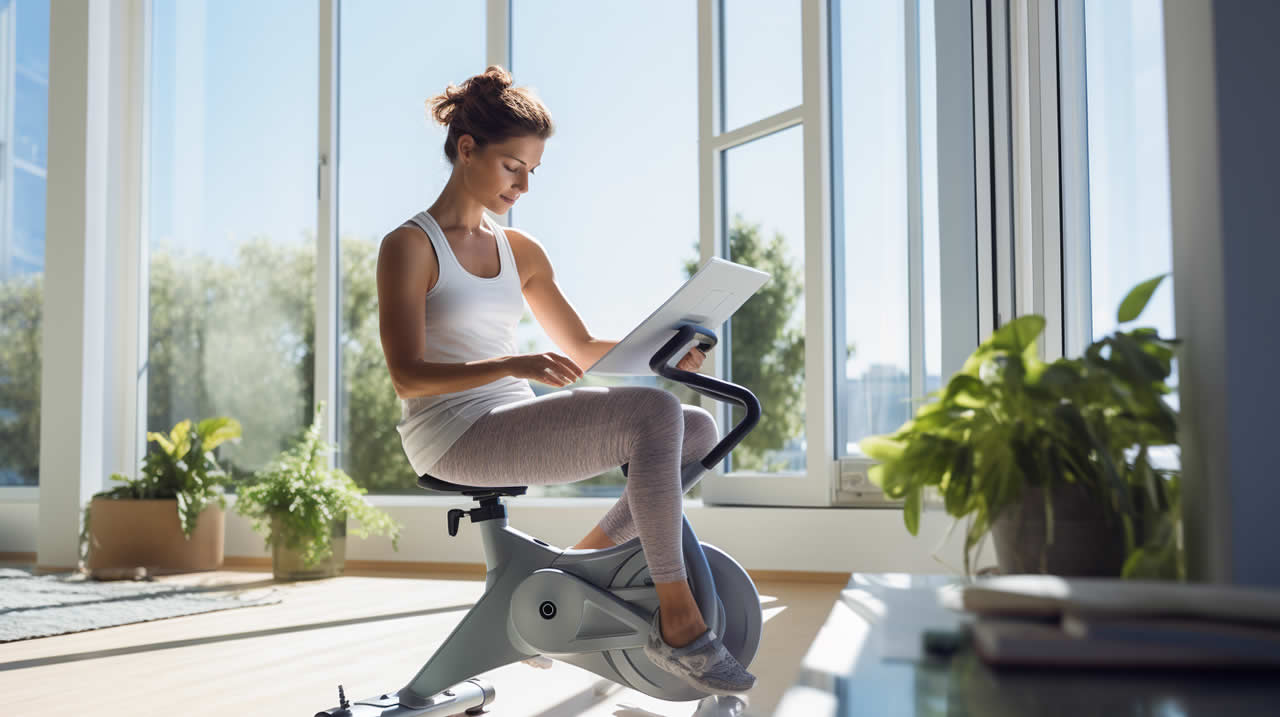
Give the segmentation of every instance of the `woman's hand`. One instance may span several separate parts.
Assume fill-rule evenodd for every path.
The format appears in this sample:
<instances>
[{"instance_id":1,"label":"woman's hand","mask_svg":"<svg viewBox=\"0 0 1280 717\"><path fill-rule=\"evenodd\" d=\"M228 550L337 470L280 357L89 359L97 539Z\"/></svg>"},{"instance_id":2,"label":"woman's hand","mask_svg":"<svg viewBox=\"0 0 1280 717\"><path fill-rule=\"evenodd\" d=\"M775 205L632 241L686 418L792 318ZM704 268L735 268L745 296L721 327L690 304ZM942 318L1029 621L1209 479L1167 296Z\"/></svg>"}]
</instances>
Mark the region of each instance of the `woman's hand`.
<instances>
[{"instance_id":1,"label":"woman's hand","mask_svg":"<svg viewBox=\"0 0 1280 717\"><path fill-rule=\"evenodd\" d=\"M504 364L513 377L533 380L555 387L563 387L574 382L583 376L583 370L569 358L552 352L509 356L504 359Z\"/></svg>"},{"instance_id":2,"label":"woman's hand","mask_svg":"<svg viewBox=\"0 0 1280 717\"><path fill-rule=\"evenodd\" d=\"M687 371L696 371L699 369L706 357L706 353L695 347L677 363L676 368Z\"/></svg>"}]
</instances>

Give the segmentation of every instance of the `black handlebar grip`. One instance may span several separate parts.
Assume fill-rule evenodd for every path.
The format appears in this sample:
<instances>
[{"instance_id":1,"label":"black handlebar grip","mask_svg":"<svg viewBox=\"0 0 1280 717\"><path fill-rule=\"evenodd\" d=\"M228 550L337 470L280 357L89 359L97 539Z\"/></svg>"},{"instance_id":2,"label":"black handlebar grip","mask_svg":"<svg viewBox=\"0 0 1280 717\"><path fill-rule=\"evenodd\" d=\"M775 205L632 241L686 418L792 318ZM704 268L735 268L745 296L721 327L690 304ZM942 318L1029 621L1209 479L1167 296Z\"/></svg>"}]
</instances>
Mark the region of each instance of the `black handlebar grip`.
<instances>
[{"instance_id":1,"label":"black handlebar grip","mask_svg":"<svg viewBox=\"0 0 1280 717\"><path fill-rule=\"evenodd\" d=\"M708 329L694 324L686 324L654 354L649 363L651 370L663 377L689 387L696 392L721 402L734 404L744 409L746 414L708 454L701 462L705 469L713 469L758 423L762 414L761 403L751 391L742 386L698 373L681 370L671 365L673 357L677 363L685 355L695 339L703 339L698 344L705 352L719 343L716 334Z\"/></svg>"}]
</instances>

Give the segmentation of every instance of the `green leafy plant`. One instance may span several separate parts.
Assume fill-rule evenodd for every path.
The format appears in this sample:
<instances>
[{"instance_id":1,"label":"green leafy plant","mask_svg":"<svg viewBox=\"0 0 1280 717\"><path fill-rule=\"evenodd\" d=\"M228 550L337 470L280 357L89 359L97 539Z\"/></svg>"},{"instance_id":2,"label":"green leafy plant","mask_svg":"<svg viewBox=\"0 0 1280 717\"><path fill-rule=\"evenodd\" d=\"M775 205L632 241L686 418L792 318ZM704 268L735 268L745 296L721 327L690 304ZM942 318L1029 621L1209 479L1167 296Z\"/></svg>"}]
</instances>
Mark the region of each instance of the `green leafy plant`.
<instances>
[{"instance_id":1,"label":"green leafy plant","mask_svg":"<svg viewBox=\"0 0 1280 717\"><path fill-rule=\"evenodd\" d=\"M201 512L213 501L225 509L224 487L226 476L214 456L214 449L226 442L238 442L242 431L238 421L225 417L204 419L194 426L191 420L179 421L168 434L148 432L148 440L159 445L160 450L150 452L145 458L138 478L131 478L116 472L109 478L122 484L93 496L112 499L176 499L181 527L186 538L190 539ZM86 529L90 518L86 506L85 523Z\"/></svg>"},{"instance_id":2,"label":"green leafy plant","mask_svg":"<svg viewBox=\"0 0 1280 717\"><path fill-rule=\"evenodd\" d=\"M1020 500L1025 486L1036 485L1045 488L1046 546L1053 544L1053 508L1049 488L1058 483L1080 483L1095 495L1107 514L1123 522L1126 556L1123 573L1127 577L1186 577L1180 542L1178 471L1154 465L1151 448L1176 445L1177 414L1165 401L1177 341L1149 328L1122 329L1091 344L1080 358L1063 358L1047 363L1038 358L1036 342L1046 323L1043 317L1029 314L1007 323L981 344L941 391L893 434L865 439L859 443L865 453L880 462L868 476L890 497L904 500L904 523L916 535L925 489L937 489L947 513L956 518L972 517L965 539L965 571L970 572L971 554L1001 511ZM1117 316L1122 324L1137 319L1164 275L1140 283L1122 300Z\"/></svg>"},{"instance_id":3,"label":"green leafy plant","mask_svg":"<svg viewBox=\"0 0 1280 717\"><path fill-rule=\"evenodd\" d=\"M249 518L255 530L265 536L265 547L271 548L276 537L286 547L301 551L305 565L312 566L332 555L331 525L334 520L353 518L359 521L359 527L352 532L361 538L376 534L392 537L393 549L397 550L400 527L387 514L368 503L364 496L366 491L341 469L331 466L328 457L335 447L320 439L320 420L325 405L322 401L317 407L314 421L301 439L253 476L248 484L239 487L234 507L237 513ZM273 537L272 516L277 518L284 534Z\"/></svg>"}]
</instances>

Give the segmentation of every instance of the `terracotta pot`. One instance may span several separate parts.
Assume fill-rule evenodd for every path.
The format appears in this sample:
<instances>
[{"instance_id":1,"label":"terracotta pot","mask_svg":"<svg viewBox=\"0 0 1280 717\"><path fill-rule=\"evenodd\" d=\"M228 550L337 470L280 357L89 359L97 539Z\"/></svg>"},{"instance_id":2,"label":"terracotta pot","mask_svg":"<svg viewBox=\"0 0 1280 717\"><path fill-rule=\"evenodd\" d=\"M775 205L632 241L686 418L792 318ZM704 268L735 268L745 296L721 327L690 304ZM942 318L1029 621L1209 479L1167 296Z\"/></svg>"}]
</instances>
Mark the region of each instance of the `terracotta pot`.
<instances>
[{"instance_id":1,"label":"terracotta pot","mask_svg":"<svg viewBox=\"0 0 1280 717\"><path fill-rule=\"evenodd\" d=\"M1077 484L1054 484L1050 494L1054 511L1054 541L1044 555L1048 574L1066 576L1090 576L1119 577L1125 559L1123 526L1119 517L1107 514L1099 496ZM1023 491L1022 500L1004 509L993 523L992 530L999 568L1002 574L1040 573L1046 533L1043 488L1027 484Z\"/></svg>"},{"instance_id":2,"label":"terracotta pot","mask_svg":"<svg viewBox=\"0 0 1280 717\"><path fill-rule=\"evenodd\" d=\"M181 530L176 499L142 500L94 498L90 505L89 548L87 562L88 570L145 568L149 573L171 573L216 570L223 565L225 531L225 512L215 503L207 506L200 514L189 540Z\"/></svg>"},{"instance_id":3,"label":"terracotta pot","mask_svg":"<svg viewBox=\"0 0 1280 717\"><path fill-rule=\"evenodd\" d=\"M302 551L287 547L283 538L283 524L278 515L271 515L273 577L278 580L302 580L341 576L345 570L346 517L332 521L330 534L333 549L331 555L326 559L312 565L305 565Z\"/></svg>"}]
</instances>

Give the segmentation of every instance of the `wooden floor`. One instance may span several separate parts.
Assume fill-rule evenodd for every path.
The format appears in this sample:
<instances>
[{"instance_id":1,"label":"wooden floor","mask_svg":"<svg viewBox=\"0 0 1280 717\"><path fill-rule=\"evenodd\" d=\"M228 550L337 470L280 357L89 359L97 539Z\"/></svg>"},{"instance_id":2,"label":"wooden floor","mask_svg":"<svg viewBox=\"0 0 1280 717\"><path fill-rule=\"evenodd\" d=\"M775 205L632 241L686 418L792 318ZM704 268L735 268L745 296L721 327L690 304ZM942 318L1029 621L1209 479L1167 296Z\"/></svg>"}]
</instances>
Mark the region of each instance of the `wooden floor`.
<instances>
[{"instance_id":1,"label":"wooden floor","mask_svg":"<svg viewBox=\"0 0 1280 717\"><path fill-rule=\"evenodd\" d=\"M390 573L294 583L275 583L269 572L225 571L158 578L195 586L237 583L252 594L274 592L283 599L280 604L196 615L0 645L0 690L6 715L165 715L310 716L337 703L337 683L344 683L348 698L359 699L403 687L483 591L483 581L470 576L414 576ZM693 715L698 703L664 702L613 684L574 666L558 662L548 671L516 663L484 674L498 692L490 713L495 717L555 717L573 715L637 717ZM758 584L766 621L760 651L751 669L760 680L747 697L746 715L770 715L792 681L805 651L830 611L842 585L764 582Z\"/></svg>"}]
</instances>

